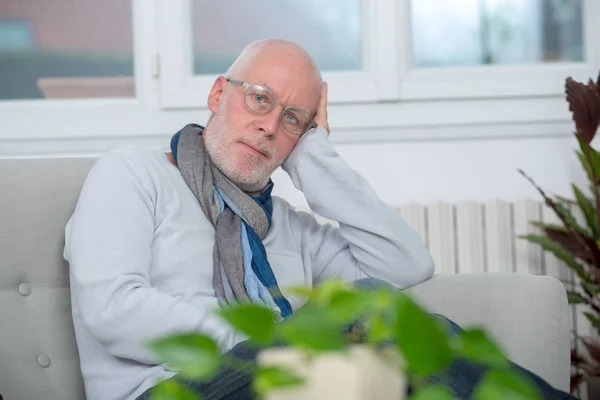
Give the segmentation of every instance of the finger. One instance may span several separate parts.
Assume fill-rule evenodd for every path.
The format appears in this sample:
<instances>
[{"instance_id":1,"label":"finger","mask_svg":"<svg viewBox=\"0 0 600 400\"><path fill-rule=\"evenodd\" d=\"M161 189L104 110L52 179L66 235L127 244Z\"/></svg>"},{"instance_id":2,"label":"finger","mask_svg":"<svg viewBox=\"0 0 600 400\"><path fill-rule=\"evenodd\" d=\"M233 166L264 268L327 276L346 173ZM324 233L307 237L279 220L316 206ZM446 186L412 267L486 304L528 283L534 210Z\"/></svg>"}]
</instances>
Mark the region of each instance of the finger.
<instances>
[{"instance_id":1,"label":"finger","mask_svg":"<svg viewBox=\"0 0 600 400\"><path fill-rule=\"evenodd\" d=\"M327 82L323 82L319 107L319 112L320 112L325 115L326 115L327 111L328 93L328 87Z\"/></svg>"}]
</instances>

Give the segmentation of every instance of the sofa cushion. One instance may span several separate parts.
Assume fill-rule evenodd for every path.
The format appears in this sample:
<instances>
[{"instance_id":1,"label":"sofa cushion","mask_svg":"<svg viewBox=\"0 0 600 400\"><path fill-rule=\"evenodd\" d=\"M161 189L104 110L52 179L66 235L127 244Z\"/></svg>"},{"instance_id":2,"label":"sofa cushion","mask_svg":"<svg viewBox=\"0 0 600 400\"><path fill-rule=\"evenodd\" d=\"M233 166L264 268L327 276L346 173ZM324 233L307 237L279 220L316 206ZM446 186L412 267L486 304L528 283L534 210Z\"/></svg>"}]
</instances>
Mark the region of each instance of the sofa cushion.
<instances>
[{"instance_id":1,"label":"sofa cushion","mask_svg":"<svg viewBox=\"0 0 600 400\"><path fill-rule=\"evenodd\" d=\"M86 175L94 159L40 159L0 160L0 306L0 318L2 325L0 332L0 391L5 399L43 399L80 400L85 398L72 322L68 281L68 266L62 256L64 241L64 228L72 212Z\"/></svg>"}]
</instances>

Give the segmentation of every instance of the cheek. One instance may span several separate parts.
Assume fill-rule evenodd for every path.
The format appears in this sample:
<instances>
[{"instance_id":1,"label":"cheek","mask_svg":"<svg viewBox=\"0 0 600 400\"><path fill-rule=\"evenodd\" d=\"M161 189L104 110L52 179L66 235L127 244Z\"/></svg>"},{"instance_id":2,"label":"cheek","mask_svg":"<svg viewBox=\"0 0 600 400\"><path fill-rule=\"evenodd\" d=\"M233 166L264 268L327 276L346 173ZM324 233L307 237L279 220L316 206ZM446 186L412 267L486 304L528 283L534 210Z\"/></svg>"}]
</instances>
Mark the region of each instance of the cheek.
<instances>
[{"instance_id":1,"label":"cheek","mask_svg":"<svg viewBox=\"0 0 600 400\"><path fill-rule=\"evenodd\" d=\"M298 137L287 134L280 134L277 138L275 142L275 146L278 154L286 158L291 152L299 139Z\"/></svg>"},{"instance_id":2,"label":"cheek","mask_svg":"<svg viewBox=\"0 0 600 400\"><path fill-rule=\"evenodd\" d=\"M226 120L228 125L233 131L242 133L247 131L253 122L253 118L256 118L255 115L250 113L246 108L243 102L233 102L229 105L226 116Z\"/></svg>"}]
</instances>

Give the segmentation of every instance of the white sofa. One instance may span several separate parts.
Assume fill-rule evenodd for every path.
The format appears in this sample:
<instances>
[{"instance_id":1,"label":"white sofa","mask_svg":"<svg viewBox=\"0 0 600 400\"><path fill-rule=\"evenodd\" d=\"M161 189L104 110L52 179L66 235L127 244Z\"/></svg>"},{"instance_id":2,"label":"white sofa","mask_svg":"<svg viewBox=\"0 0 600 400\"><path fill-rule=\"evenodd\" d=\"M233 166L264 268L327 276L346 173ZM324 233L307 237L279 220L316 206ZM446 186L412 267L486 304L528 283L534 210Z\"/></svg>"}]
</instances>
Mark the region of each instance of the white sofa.
<instances>
[{"instance_id":1,"label":"white sofa","mask_svg":"<svg viewBox=\"0 0 600 400\"><path fill-rule=\"evenodd\" d=\"M68 266L62 257L64 227L73 209L84 178L95 159L51 159L0 160L0 343L0 393L5 400L81 400L85 398L71 318L68 282ZM436 275L424 284L409 289L424 305L462 325L480 324L488 328L514 361L536 373L558 388L568 391L570 367L569 362L569 309L564 288L554 277L508 274Z\"/></svg>"}]
</instances>

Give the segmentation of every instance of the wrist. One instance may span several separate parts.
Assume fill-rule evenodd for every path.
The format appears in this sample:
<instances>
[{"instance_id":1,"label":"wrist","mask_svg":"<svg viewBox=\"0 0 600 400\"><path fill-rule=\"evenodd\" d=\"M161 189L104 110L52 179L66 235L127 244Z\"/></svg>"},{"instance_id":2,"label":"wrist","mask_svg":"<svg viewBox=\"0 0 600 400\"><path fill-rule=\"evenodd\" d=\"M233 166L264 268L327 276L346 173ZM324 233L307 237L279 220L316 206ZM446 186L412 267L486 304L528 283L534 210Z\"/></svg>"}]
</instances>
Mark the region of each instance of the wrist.
<instances>
[{"instance_id":1,"label":"wrist","mask_svg":"<svg viewBox=\"0 0 600 400\"><path fill-rule=\"evenodd\" d=\"M328 131L323 127L320 126L312 130L310 130L301 137L292 151L284 162L282 168L287 171L297 165L307 154L311 154L316 147L323 143L327 143L328 139Z\"/></svg>"}]
</instances>

